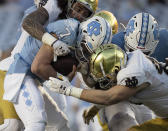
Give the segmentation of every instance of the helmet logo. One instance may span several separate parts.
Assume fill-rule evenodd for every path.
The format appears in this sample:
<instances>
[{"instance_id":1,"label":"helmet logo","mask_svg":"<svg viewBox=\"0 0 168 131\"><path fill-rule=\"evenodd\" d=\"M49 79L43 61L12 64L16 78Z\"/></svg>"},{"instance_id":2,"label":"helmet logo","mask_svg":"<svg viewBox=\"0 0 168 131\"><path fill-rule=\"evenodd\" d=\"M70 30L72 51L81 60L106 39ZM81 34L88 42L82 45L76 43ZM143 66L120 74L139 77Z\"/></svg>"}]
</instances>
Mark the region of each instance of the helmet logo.
<instances>
[{"instance_id":1,"label":"helmet logo","mask_svg":"<svg viewBox=\"0 0 168 131\"><path fill-rule=\"evenodd\" d=\"M134 26L135 20L130 20L126 28L126 36L130 36L129 35L131 32L132 34L135 29Z\"/></svg>"},{"instance_id":2,"label":"helmet logo","mask_svg":"<svg viewBox=\"0 0 168 131\"><path fill-rule=\"evenodd\" d=\"M92 21L92 22L88 24L87 29L88 35L91 36L94 34L96 36L100 34L100 23L99 23L96 21Z\"/></svg>"},{"instance_id":3,"label":"helmet logo","mask_svg":"<svg viewBox=\"0 0 168 131\"><path fill-rule=\"evenodd\" d=\"M148 31L149 18L149 14L147 13L142 13L142 22L141 31L140 35L139 42L138 46L141 47L145 47L146 39Z\"/></svg>"}]
</instances>

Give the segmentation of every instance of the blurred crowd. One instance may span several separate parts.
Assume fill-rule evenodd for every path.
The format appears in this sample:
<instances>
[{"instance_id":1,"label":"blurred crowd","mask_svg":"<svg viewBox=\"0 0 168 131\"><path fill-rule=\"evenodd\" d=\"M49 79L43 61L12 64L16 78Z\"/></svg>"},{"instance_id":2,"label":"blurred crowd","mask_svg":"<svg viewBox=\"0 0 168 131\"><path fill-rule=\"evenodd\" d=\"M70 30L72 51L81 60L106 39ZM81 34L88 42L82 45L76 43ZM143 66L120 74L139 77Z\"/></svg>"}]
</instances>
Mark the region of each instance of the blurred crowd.
<instances>
[{"instance_id":1,"label":"blurred crowd","mask_svg":"<svg viewBox=\"0 0 168 131\"><path fill-rule=\"evenodd\" d=\"M33 0L1 0L0 3L0 57L1 60L8 56L13 48L17 42L18 39L20 35L21 25L21 21L24 14L24 11L28 8L34 4Z\"/></svg>"},{"instance_id":2,"label":"blurred crowd","mask_svg":"<svg viewBox=\"0 0 168 131\"><path fill-rule=\"evenodd\" d=\"M32 0L0 0L0 58L1 60L8 56L15 45L20 35L21 29L21 22L24 15L25 10L32 6L35 2ZM164 28L168 28L168 1L166 0L99 0L99 10L107 10L112 12L116 17L118 21L118 23L123 23L121 24L126 25L129 19L134 15L139 12L147 12L153 15L156 19L159 25ZM73 129L73 131L101 131L101 129L96 118L95 123L91 126L84 125L82 118L82 111L89 106L89 103L83 102L74 98L70 97L68 99L68 103L69 117L71 122L70 125ZM73 82L71 83L75 84L78 84L75 80L80 78L80 75L79 78L75 78ZM82 86L83 82L82 85L80 82L80 84L76 86ZM120 26L119 30L122 30L122 27Z\"/></svg>"},{"instance_id":3,"label":"blurred crowd","mask_svg":"<svg viewBox=\"0 0 168 131\"><path fill-rule=\"evenodd\" d=\"M131 17L137 13L142 12L147 12L151 14L152 14L153 17L156 18L157 21L161 28L167 28L168 26L168 18L167 20L168 12L168 1L166 0L106 0L106 2L105 2L102 0L100 0L99 7L101 9L105 9L112 12L116 17L119 23L124 23L122 24L126 25L128 21Z\"/></svg>"}]
</instances>

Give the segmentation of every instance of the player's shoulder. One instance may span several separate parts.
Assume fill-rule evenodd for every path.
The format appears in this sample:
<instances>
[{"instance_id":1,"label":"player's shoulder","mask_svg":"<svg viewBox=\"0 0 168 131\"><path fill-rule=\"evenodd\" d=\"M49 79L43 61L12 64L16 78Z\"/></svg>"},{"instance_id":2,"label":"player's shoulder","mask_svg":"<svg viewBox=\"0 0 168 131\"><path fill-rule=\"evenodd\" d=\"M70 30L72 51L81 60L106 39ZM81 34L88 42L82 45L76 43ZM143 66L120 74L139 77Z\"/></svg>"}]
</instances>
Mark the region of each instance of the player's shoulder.
<instances>
[{"instance_id":1,"label":"player's shoulder","mask_svg":"<svg viewBox=\"0 0 168 131\"><path fill-rule=\"evenodd\" d=\"M78 23L80 22L74 19L70 18L71 19L64 19L58 20L48 24L47 29L48 32L53 32L54 30L54 32L63 30L67 30L71 32L74 30L77 30L79 26L80 23Z\"/></svg>"},{"instance_id":2,"label":"player's shoulder","mask_svg":"<svg viewBox=\"0 0 168 131\"><path fill-rule=\"evenodd\" d=\"M143 76L145 73L145 68L144 61L145 57L141 51L137 50L129 53L128 54L128 58L127 62L126 67L122 69L118 72L117 79L118 80L120 81L125 78L130 77L139 76Z\"/></svg>"},{"instance_id":3,"label":"player's shoulder","mask_svg":"<svg viewBox=\"0 0 168 131\"><path fill-rule=\"evenodd\" d=\"M51 32L56 34L59 39L64 42L71 46L75 46L77 38L78 32L79 22L73 19L66 19L68 20L64 19L66 20L59 20L49 24L46 29L48 31L46 32Z\"/></svg>"},{"instance_id":4,"label":"player's shoulder","mask_svg":"<svg viewBox=\"0 0 168 131\"><path fill-rule=\"evenodd\" d=\"M139 67L143 67L143 64L147 61L148 61L146 57L141 50L136 50L132 52L127 52L128 60L127 59L127 64L128 68L130 66L135 66L139 68Z\"/></svg>"}]
</instances>

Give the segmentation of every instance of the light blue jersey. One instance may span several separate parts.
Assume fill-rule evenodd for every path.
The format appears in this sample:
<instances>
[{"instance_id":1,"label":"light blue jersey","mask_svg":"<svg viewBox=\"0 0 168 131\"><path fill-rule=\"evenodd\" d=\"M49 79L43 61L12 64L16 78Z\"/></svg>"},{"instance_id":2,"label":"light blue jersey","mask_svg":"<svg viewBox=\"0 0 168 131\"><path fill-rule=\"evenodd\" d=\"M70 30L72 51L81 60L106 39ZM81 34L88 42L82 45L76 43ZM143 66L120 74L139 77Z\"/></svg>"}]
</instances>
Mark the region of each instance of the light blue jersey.
<instances>
[{"instance_id":1,"label":"light blue jersey","mask_svg":"<svg viewBox=\"0 0 168 131\"><path fill-rule=\"evenodd\" d=\"M33 60L40 48L42 44L41 41L38 40L30 36L29 36L26 41L20 53L15 54L14 58L15 58L14 62L13 62L8 71L9 74L14 73L26 73L29 68L30 70L30 65L32 64ZM76 39L78 30L79 22L73 19L67 19L63 20L60 20L49 24L46 28L47 32L52 32L56 34L59 38L59 40L60 40L67 44L71 46L75 46L76 42Z\"/></svg>"},{"instance_id":2,"label":"light blue jersey","mask_svg":"<svg viewBox=\"0 0 168 131\"><path fill-rule=\"evenodd\" d=\"M15 54L14 56L14 60L13 62L10 66L6 76L5 79L4 89L5 89L4 99L7 100L14 102L16 102L18 94L20 93L18 93L20 90L22 82L23 84L24 77L28 74L32 74L31 71L31 65L33 61L34 58L42 45L42 43L34 38L30 36L29 35L25 42L23 47L20 52ZM55 33L59 38L62 41L67 44L71 46L75 46L76 44L77 37L78 33L78 28L80 23L74 19L67 19L63 20L59 20L55 22L49 24L46 28L46 31ZM13 83L11 84L6 81L11 81L9 80L13 80Z\"/></svg>"},{"instance_id":3,"label":"light blue jersey","mask_svg":"<svg viewBox=\"0 0 168 131\"><path fill-rule=\"evenodd\" d=\"M158 61L163 62L164 62L166 57L168 57L168 50L167 52L168 46L168 30L163 28L164 29L160 29L159 34L159 42L154 52L151 56L157 59ZM125 41L124 38L125 32L120 32L116 34L115 34L112 39L112 43L117 45L124 50L125 50L124 45L125 45Z\"/></svg>"}]
</instances>

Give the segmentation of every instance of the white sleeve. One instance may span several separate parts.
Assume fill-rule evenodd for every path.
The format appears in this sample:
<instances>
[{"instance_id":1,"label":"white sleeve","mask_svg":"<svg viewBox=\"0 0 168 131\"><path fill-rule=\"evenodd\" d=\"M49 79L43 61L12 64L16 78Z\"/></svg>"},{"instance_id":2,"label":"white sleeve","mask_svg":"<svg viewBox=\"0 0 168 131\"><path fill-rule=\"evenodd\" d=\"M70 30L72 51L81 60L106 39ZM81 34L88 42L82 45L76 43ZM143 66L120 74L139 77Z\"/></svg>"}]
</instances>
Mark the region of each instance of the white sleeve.
<instances>
[{"instance_id":1,"label":"white sleeve","mask_svg":"<svg viewBox=\"0 0 168 131\"><path fill-rule=\"evenodd\" d=\"M142 86L142 84L147 82L150 83L151 83L147 78L144 71L142 69L138 69L129 67L129 68L122 69L118 74L117 77L117 84L120 85L126 86L132 88L140 87L141 84Z\"/></svg>"},{"instance_id":2,"label":"white sleeve","mask_svg":"<svg viewBox=\"0 0 168 131\"><path fill-rule=\"evenodd\" d=\"M58 7L58 1L56 0L48 0L43 7L46 9L49 15L49 23L52 22L58 18L59 14L61 14L62 10Z\"/></svg>"}]
</instances>

